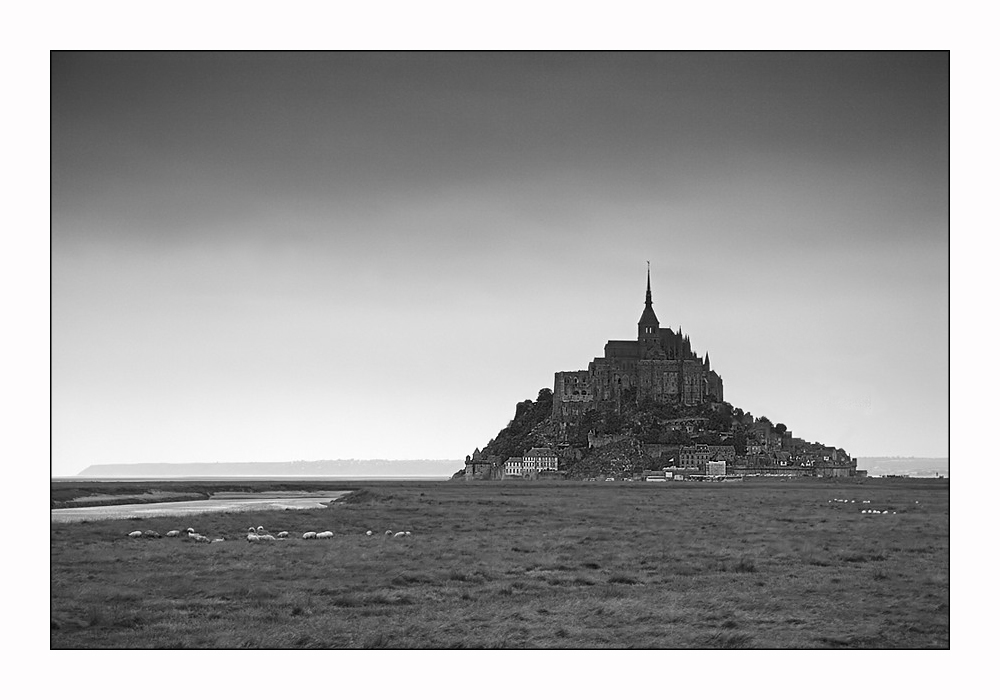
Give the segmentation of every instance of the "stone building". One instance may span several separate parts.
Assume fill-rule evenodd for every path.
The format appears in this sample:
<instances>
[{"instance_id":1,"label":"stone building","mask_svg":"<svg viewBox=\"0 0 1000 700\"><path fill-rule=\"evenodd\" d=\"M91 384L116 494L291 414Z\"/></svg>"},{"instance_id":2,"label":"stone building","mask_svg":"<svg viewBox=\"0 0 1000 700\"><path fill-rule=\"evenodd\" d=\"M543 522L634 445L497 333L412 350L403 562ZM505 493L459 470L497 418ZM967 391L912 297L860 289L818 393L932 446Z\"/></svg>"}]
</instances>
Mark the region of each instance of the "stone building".
<instances>
[{"instance_id":1,"label":"stone building","mask_svg":"<svg viewBox=\"0 0 1000 700\"><path fill-rule=\"evenodd\" d=\"M678 463L681 468L703 469L709 461L722 461L732 464L736 458L735 446L715 446L698 444L693 446L682 446L679 450L679 456Z\"/></svg>"},{"instance_id":2,"label":"stone building","mask_svg":"<svg viewBox=\"0 0 1000 700\"><path fill-rule=\"evenodd\" d=\"M503 466L499 464L499 460L495 457L483 455L477 447L472 456L466 456L465 463L465 480L469 481L476 480L498 480L502 478L503 470Z\"/></svg>"},{"instance_id":3,"label":"stone building","mask_svg":"<svg viewBox=\"0 0 1000 700\"><path fill-rule=\"evenodd\" d=\"M524 468L528 470L541 471L554 471L558 470L558 455L553 449L542 447L534 447L527 451L523 458Z\"/></svg>"},{"instance_id":4,"label":"stone building","mask_svg":"<svg viewBox=\"0 0 1000 700\"><path fill-rule=\"evenodd\" d=\"M691 348L690 338L668 328L661 328L652 307L650 278L648 272L645 306L638 323L638 336L636 340L609 340L605 345L604 356L595 358L586 370L565 371L555 373L553 400L553 415L562 427L575 422L589 409L606 405L619 406L623 400L650 400L666 404L696 405L708 400L723 401L723 378L711 369L708 353L702 360Z\"/></svg>"}]
</instances>

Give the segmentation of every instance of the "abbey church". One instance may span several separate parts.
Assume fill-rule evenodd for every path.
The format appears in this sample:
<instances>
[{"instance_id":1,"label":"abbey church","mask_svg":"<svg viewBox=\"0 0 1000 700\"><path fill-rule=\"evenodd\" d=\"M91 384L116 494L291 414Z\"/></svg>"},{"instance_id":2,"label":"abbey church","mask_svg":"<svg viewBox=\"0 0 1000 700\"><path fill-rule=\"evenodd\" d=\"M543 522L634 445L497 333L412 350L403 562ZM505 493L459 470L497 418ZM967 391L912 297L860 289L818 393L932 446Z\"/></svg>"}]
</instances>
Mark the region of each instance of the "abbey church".
<instances>
[{"instance_id":1,"label":"abbey church","mask_svg":"<svg viewBox=\"0 0 1000 700\"><path fill-rule=\"evenodd\" d=\"M638 336L636 340L609 340L605 345L604 356L595 358L586 370L556 372L553 395L553 417L563 427L578 420L587 410L605 405L619 405L623 400L640 401L650 399L658 403L678 405L696 405L706 401L723 401L723 382L721 376L711 369L708 352L703 359L691 350L690 338L668 328L661 328L653 310L649 273L648 271L645 307L638 322Z\"/></svg>"}]
</instances>

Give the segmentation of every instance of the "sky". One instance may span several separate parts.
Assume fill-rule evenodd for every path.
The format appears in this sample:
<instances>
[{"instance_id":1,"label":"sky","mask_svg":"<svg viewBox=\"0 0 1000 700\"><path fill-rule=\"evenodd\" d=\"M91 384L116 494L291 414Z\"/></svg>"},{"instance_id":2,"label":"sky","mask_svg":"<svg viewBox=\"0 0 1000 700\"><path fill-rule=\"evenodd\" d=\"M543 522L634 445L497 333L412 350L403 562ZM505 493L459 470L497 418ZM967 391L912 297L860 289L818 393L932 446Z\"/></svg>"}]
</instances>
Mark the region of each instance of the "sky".
<instances>
[{"instance_id":1,"label":"sky","mask_svg":"<svg viewBox=\"0 0 1000 700\"><path fill-rule=\"evenodd\" d=\"M342 459L460 459L487 442L513 417L515 404L552 385L555 371L585 369L609 339L635 339L649 260L654 308L662 326L682 329L724 379L727 402L786 425L796 436L844 448L854 456L946 456L949 452L949 56L947 52L641 53L56 53L51 54L51 465L53 476L77 474L91 464Z\"/></svg>"}]
</instances>

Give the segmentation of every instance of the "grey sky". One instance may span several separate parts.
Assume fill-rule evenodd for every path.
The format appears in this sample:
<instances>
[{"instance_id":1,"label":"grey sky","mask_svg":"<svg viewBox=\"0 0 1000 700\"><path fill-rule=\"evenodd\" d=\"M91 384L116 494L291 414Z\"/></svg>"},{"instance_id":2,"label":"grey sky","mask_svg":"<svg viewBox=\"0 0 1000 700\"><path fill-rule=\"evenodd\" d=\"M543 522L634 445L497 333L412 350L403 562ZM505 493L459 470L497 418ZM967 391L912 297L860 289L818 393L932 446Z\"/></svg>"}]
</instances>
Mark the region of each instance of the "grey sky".
<instances>
[{"instance_id":1,"label":"grey sky","mask_svg":"<svg viewBox=\"0 0 1000 700\"><path fill-rule=\"evenodd\" d=\"M947 53L283 54L52 54L52 330L53 474L73 474L95 462L462 457L497 433L512 415L514 403L551 384L554 371L584 368L609 338L634 338L650 259L654 305L661 324L684 330L724 377L729 402L787 424L798 436L843 447L855 455L943 456L948 450L948 57Z\"/></svg>"}]
</instances>

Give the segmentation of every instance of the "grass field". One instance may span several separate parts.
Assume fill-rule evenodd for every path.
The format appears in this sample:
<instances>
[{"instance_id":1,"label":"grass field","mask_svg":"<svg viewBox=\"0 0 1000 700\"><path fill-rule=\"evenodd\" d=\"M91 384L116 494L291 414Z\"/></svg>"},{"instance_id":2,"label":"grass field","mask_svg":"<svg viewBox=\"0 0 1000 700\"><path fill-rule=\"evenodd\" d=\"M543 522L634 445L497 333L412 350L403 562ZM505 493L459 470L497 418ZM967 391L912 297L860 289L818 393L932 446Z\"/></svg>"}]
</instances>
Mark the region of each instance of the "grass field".
<instances>
[{"instance_id":1,"label":"grass field","mask_svg":"<svg viewBox=\"0 0 1000 700\"><path fill-rule=\"evenodd\" d=\"M947 480L869 480L862 482L801 481L717 484L571 483L415 483L367 484L342 503L323 510L213 515L60 525L51 527L51 648L949 648L949 494ZM329 540L289 540L253 546L243 539L250 524L293 532L330 529L336 536ZM228 541L204 546L180 539L129 540L128 530L187 528ZM874 506L896 511L896 515L863 515L860 511ZM413 531L409 538L384 538L386 529Z\"/></svg>"}]
</instances>

